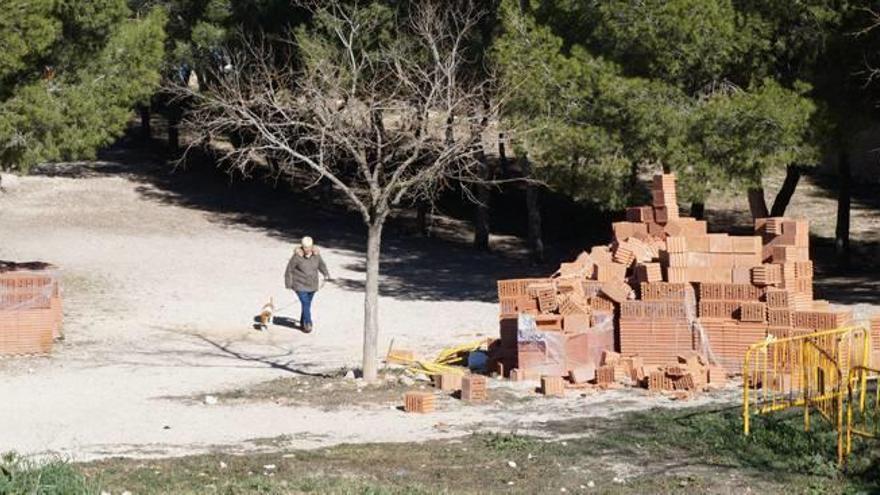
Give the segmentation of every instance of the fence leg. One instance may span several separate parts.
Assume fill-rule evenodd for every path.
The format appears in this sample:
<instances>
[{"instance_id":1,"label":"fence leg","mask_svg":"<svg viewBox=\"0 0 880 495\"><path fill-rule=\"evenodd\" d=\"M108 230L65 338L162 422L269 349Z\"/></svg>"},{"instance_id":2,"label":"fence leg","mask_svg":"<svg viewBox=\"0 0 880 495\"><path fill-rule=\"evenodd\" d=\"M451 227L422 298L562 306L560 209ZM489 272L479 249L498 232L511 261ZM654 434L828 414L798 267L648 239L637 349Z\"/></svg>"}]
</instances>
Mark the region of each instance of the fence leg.
<instances>
[{"instance_id":1,"label":"fence leg","mask_svg":"<svg viewBox=\"0 0 880 495\"><path fill-rule=\"evenodd\" d=\"M837 416L837 445L838 465L842 467L845 461L844 448L843 413L844 415L845 402L843 398L843 390L838 390L837 403L838 407Z\"/></svg>"},{"instance_id":2,"label":"fence leg","mask_svg":"<svg viewBox=\"0 0 880 495\"><path fill-rule=\"evenodd\" d=\"M752 350L749 350L744 361L743 378L743 413L744 435L748 436L750 432L749 393L749 358Z\"/></svg>"},{"instance_id":3,"label":"fence leg","mask_svg":"<svg viewBox=\"0 0 880 495\"><path fill-rule=\"evenodd\" d=\"M804 341L801 341L800 348L801 358L802 388L802 392L804 400L804 430L808 432L810 428L809 393L809 387L806 362L805 347Z\"/></svg>"}]
</instances>

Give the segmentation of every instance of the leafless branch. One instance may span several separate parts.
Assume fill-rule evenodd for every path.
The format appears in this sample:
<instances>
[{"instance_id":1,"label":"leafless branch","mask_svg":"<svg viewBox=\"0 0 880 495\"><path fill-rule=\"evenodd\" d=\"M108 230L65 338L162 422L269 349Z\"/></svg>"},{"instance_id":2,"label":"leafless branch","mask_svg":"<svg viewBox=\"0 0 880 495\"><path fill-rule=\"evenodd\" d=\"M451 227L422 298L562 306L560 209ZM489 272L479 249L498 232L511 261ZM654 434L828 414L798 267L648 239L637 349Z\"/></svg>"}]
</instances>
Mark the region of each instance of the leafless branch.
<instances>
[{"instance_id":1,"label":"leafless branch","mask_svg":"<svg viewBox=\"0 0 880 495\"><path fill-rule=\"evenodd\" d=\"M450 181L478 181L474 157L479 148L472 139L446 140L447 133L465 134L473 115L498 111L496 105L483 109L488 81L465 77L469 37L483 14L472 2L412 2L406 18L382 24L359 7L332 0L313 4L314 25L281 42L297 46L301 56L297 61L280 63L271 43L264 38L242 41L242 48L231 55L233 70L211 74L216 81L207 91L199 92L181 85L174 88L178 96L192 101L192 110L184 121L189 131L198 136L236 136L236 145L225 148L221 158L228 167L245 172L255 167L267 168L274 175L306 174L315 183L326 179L359 211L367 224L381 223L393 207L406 198L432 201ZM378 37L377 30L389 30L389 37ZM495 119L495 115L484 115L482 120Z\"/></svg>"}]
</instances>

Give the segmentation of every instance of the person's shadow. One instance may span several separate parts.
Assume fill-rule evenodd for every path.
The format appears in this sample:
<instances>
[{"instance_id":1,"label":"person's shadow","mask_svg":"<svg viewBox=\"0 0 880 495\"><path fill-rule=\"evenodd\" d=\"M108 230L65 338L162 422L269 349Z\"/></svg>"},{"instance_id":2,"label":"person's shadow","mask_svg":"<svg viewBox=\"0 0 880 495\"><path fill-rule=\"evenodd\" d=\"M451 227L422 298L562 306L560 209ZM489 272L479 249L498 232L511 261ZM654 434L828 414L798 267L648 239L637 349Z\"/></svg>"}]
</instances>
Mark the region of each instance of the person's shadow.
<instances>
[{"instance_id":1,"label":"person's shadow","mask_svg":"<svg viewBox=\"0 0 880 495\"><path fill-rule=\"evenodd\" d=\"M301 329L300 321L294 318L282 316L274 316L272 319L272 324L276 325L290 328L295 329Z\"/></svg>"}]
</instances>

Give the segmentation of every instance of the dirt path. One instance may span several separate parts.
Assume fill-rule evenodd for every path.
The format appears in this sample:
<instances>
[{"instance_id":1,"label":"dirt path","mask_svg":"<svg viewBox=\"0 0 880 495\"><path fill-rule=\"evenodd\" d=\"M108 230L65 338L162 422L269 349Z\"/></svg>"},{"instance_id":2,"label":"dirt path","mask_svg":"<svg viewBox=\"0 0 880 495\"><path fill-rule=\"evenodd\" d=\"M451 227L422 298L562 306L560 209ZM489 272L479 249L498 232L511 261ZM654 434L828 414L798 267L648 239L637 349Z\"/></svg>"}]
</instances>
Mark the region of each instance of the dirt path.
<instances>
[{"instance_id":1,"label":"dirt path","mask_svg":"<svg viewBox=\"0 0 880 495\"><path fill-rule=\"evenodd\" d=\"M357 365L360 357L363 277L359 239L350 226L299 205L290 216L285 198L247 196L222 184L168 189L135 173L119 173L117 163L91 165L81 178L34 176L5 182L9 192L0 195L0 259L50 261L64 268L66 340L50 358L0 359L0 449L32 453L60 453L82 460L118 455L157 456L263 448L267 439L280 439L290 447L316 447L344 442L411 441L459 435L475 427L505 429L585 413L585 400L574 396L550 408L528 403L517 407L456 408L428 417L408 416L388 406L330 411L265 403L212 405L167 399L237 388L285 375L317 373ZM498 274L524 272L514 262L417 241L395 240L389 235L381 304L381 349L393 338L396 344L428 355L448 345L496 333L496 306L491 297ZM308 233L314 235L338 284L326 287L315 300L316 332L308 335L280 326L262 334L251 329L253 315L271 294L282 307L293 299L283 288L281 275L295 239ZM588 415L660 404L651 398L635 402L618 393L587 399ZM296 304L281 313L298 318Z\"/></svg>"},{"instance_id":2,"label":"dirt path","mask_svg":"<svg viewBox=\"0 0 880 495\"><path fill-rule=\"evenodd\" d=\"M222 215L154 200L159 191L145 183L118 176L98 175L84 178L26 177L16 180L0 198L0 259L53 261L64 269L66 343L57 347L52 358L0 360L3 379L0 383L0 447L32 453L54 451L86 458L110 454L183 453L265 437L288 434L319 438L327 442L416 438L422 434L420 422L384 421L380 413L368 421L353 412L335 414L262 405L234 408L185 405L160 398L240 386L293 373L307 373L357 365L361 347L362 295L345 285L363 281L358 252L325 246L326 263L343 287L327 286L316 298L317 331L309 336L281 326L262 334L251 329L253 315L271 294L281 307L291 302L291 294L283 289L282 272L292 247L289 241L247 226L222 221ZM430 351L492 331L496 308L489 302L418 300L384 297L381 301L382 348L394 337L396 345ZM299 318L296 304L281 313Z\"/></svg>"}]
</instances>

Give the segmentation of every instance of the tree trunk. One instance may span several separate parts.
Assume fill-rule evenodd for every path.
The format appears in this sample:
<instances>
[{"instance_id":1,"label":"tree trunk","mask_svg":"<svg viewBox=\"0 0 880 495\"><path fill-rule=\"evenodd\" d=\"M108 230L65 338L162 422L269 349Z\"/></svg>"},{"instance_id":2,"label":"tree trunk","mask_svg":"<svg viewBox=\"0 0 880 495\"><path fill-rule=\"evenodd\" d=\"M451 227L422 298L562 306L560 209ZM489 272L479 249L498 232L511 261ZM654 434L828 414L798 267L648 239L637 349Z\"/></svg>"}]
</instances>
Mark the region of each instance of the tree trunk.
<instances>
[{"instance_id":1,"label":"tree trunk","mask_svg":"<svg viewBox=\"0 0 880 495\"><path fill-rule=\"evenodd\" d=\"M638 186L639 168L638 162L634 160L631 165L630 170L628 181L629 193L630 195L634 194Z\"/></svg>"},{"instance_id":2,"label":"tree trunk","mask_svg":"<svg viewBox=\"0 0 880 495\"><path fill-rule=\"evenodd\" d=\"M528 241L532 259L533 262L538 263L542 262L544 258L544 248L542 238L542 222L540 208L540 201L538 185L530 181L526 183L526 201L528 225ZM521 158L523 175L528 179L531 179L531 168L528 157Z\"/></svg>"},{"instance_id":3,"label":"tree trunk","mask_svg":"<svg viewBox=\"0 0 880 495\"><path fill-rule=\"evenodd\" d=\"M177 105L172 103L169 107L167 113L167 122L168 148L173 152L177 152L180 146L179 133L179 126L183 116L183 109Z\"/></svg>"},{"instance_id":4,"label":"tree trunk","mask_svg":"<svg viewBox=\"0 0 880 495\"><path fill-rule=\"evenodd\" d=\"M792 164L787 166L786 171L786 176L782 186L776 196L771 211L771 216L776 217L780 217L784 216L786 210L795 191L801 176L801 168L797 165Z\"/></svg>"},{"instance_id":5,"label":"tree trunk","mask_svg":"<svg viewBox=\"0 0 880 495\"><path fill-rule=\"evenodd\" d=\"M764 192L763 187L759 187L755 188L751 188L747 191L750 211L753 219L756 218L765 218L769 216L769 213L764 196Z\"/></svg>"},{"instance_id":6,"label":"tree trunk","mask_svg":"<svg viewBox=\"0 0 880 495\"><path fill-rule=\"evenodd\" d=\"M506 149L504 141L505 137L504 133L499 133L499 140L498 144L499 150L499 161L501 177L503 178L507 178L509 173L508 160L506 153Z\"/></svg>"},{"instance_id":7,"label":"tree trunk","mask_svg":"<svg viewBox=\"0 0 880 495\"><path fill-rule=\"evenodd\" d=\"M168 148L173 152L178 152L180 144L179 141L179 131L178 127L179 123L179 119L175 116L172 116L168 122Z\"/></svg>"},{"instance_id":8,"label":"tree trunk","mask_svg":"<svg viewBox=\"0 0 880 495\"><path fill-rule=\"evenodd\" d=\"M477 203L475 206L475 216L474 225L475 229L474 246L477 250L489 251L490 222L490 212L491 190L487 184L477 184ZM489 167L484 153L478 153L480 178L484 181L488 181L490 177Z\"/></svg>"},{"instance_id":9,"label":"tree trunk","mask_svg":"<svg viewBox=\"0 0 880 495\"><path fill-rule=\"evenodd\" d=\"M144 141L148 141L152 138L151 123L151 110L149 104L145 104L143 105L139 105L138 108L139 113L141 122L141 136Z\"/></svg>"},{"instance_id":10,"label":"tree trunk","mask_svg":"<svg viewBox=\"0 0 880 495\"><path fill-rule=\"evenodd\" d=\"M851 174L848 153L844 150L839 153L838 176L838 204L836 228L835 243L835 253L845 262L849 252L851 192Z\"/></svg>"},{"instance_id":11,"label":"tree trunk","mask_svg":"<svg viewBox=\"0 0 880 495\"><path fill-rule=\"evenodd\" d=\"M367 251L366 258L366 273L364 319L363 361L362 368L364 381L373 382L377 381L378 365L378 311L379 277L382 225L368 225Z\"/></svg>"},{"instance_id":12,"label":"tree trunk","mask_svg":"<svg viewBox=\"0 0 880 495\"><path fill-rule=\"evenodd\" d=\"M691 206L691 210L690 215L694 218L699 220L703 220L705 215L705 203L701 202L693 202Z\"/></svg>"},{"instance_id":13,"label":"tree trunk","mask_svg":"<svg viewBox=\"0 0 880 495\"><path fill-rule=\"evenodd\" d=\"M416 226L418 235L422 236L427 238L431 236L429 204L424 201L418 201L416 206L417 210Z\"/></svg>"}]
</instances>

